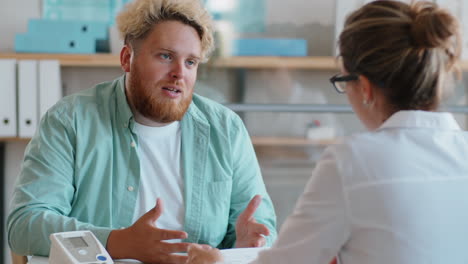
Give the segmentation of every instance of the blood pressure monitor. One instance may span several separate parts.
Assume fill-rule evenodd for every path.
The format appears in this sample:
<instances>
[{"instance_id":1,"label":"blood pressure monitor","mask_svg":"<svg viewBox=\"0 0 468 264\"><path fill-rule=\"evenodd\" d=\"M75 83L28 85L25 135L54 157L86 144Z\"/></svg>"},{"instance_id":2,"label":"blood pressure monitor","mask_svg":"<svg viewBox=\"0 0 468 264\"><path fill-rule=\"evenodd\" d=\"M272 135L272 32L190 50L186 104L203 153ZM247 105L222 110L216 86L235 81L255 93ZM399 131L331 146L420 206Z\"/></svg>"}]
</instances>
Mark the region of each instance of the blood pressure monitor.
<instances>
[{"instance_id":1,"label":"blood pressure monitor","mask_svg":"<svg viewBox=\"0 0 468 264\"><path fill-rule=\"evenodd\" d=\"M83 264L87 263L90 264L110 264L114 263L108 253L91 231L75 231L69 232L54 233L50 235L51 245L49 260L49 264Z\"/></svg>"}]
</instances>

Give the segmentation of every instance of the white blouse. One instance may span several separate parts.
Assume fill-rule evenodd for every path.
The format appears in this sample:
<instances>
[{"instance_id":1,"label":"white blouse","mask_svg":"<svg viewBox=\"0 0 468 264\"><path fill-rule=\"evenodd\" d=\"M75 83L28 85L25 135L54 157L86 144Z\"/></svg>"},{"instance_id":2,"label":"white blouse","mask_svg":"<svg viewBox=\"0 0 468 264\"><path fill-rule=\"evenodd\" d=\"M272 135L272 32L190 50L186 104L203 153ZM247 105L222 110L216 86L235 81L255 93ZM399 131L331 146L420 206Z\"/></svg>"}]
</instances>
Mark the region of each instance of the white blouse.
<instances>
[{"instance_id":1,"label":"white blouse","mask_svg":"<svg viewBox=\"0 0 468 264\"><path fill-rule=\"evenodd\" d=\"M468 263L468 133L461 130L451 114L420 111L400 111L391 116L377 131L358 134L328 148L317 165L293 213L282 226L278 239L271 249L261 252L255 263L312 263L327 264L335 255L343 264Z\"/></svg>"}]
</instances>

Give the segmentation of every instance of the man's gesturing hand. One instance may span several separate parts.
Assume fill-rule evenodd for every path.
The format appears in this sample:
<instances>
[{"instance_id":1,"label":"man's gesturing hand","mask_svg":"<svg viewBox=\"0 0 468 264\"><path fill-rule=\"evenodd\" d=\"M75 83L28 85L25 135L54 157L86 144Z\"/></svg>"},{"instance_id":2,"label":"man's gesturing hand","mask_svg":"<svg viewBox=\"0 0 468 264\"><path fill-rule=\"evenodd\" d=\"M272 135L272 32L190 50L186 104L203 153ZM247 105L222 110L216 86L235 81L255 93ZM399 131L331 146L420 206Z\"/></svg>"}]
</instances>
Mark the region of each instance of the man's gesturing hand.
<instances>
[{"instance_id":1,"label":"man's gesturing hand","mask_svg":"<svg viewBox=\"0 0 468 264\"><path fill-rule=\"evenodd\" d=\"M235 247L239 248L242 247L261 247L265 245L266 241L264 237L269 235L269 229L264 225L256 222L253 216L256 210L261 202L261 196L259 195L254 196L246 208L239 216L236 223L236 243Z\"/></svg>"},{"instance_id":2,"label":"man's gesturing hand","mask_svg":"<svg viewBox=\"0 0 468 264\"><path fill-rule=\"evenodd\" d=\"M125 258L136 259L146 263L168 263L181 264L186 262L187 256L176 255L170 253L182 252L186 252L190 243L171 243L165 242L162 240L179 239L183 239L187 238L187 233L180 231L160 229L156 227L155 223L163 212L163 204L161 199L157 199L156 206L138 219L133 225L125 229L111 231L107 243L107 249L112 258L117 259Z\"/></svg>"}]
</instances>

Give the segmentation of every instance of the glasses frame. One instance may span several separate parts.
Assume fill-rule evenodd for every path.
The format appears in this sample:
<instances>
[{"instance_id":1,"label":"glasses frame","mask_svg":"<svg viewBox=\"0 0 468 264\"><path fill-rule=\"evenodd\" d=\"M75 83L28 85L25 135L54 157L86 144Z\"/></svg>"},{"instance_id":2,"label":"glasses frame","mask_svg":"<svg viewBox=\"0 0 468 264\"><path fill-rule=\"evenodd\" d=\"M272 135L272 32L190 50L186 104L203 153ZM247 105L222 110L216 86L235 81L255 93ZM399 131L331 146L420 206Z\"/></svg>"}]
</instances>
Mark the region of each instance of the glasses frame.
<instances>
[{"instance_id":1,"label":"glasses frame","mask_svg":"<svg viewBox=\"0 0 468 264\"><path fill-rule=\"evenodd\" d=\"M341 74L337 74L335 75L329 79L332 84L337 92L340 93L346 93L346 91L340 88L336 85L336 82L342 82L355 81L359 79L359 76L355 74L351 74L342 76Z\"/></svg>"}]
</instances>

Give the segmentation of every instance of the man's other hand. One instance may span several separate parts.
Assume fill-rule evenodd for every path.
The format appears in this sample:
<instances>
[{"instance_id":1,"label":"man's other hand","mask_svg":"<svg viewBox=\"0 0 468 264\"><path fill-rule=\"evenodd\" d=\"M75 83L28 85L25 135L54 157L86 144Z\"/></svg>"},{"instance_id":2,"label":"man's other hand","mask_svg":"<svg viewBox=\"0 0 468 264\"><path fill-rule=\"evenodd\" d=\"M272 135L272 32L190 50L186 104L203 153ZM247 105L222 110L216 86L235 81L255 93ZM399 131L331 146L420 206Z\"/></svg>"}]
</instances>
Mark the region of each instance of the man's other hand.
<instances>
[{"instance_id":1,"label":"man's other hand","mask_svg":"<svg viewBox=\"0 0 468 264\"><path fill-rule=\"evenodd\" d=\"M179 252L187 252L190 243L172 243L164 242L164 240L177 239L184 239L188 236L186 232L180 231L160 229L156 227L155 223L163 212L163 203L161 199L157 199L155 207L142 216L130 227L123 229L111 231L107 243L107 250L113 259L121 259L125 258L132 259L136 259L145 263L165 263L184 264L187 260L187 256L172 254Z\"/></svg>"},{"instance_id":2,"label":"man's other hand","mask_svg":"<svg viewBox=\"0 0 468 264\"><path fill-rule=\"evenodd\" d=\"M257 223L253 215L260 204L262 199L260 195L256 195L251 200L246 208L239 216L236 223L236 243L235 247L239 248L246 247L261 247L266 244L266 240L264 236L268 236L270 233L269 229L263 224Z\"/></svg>"}]
</instances>

